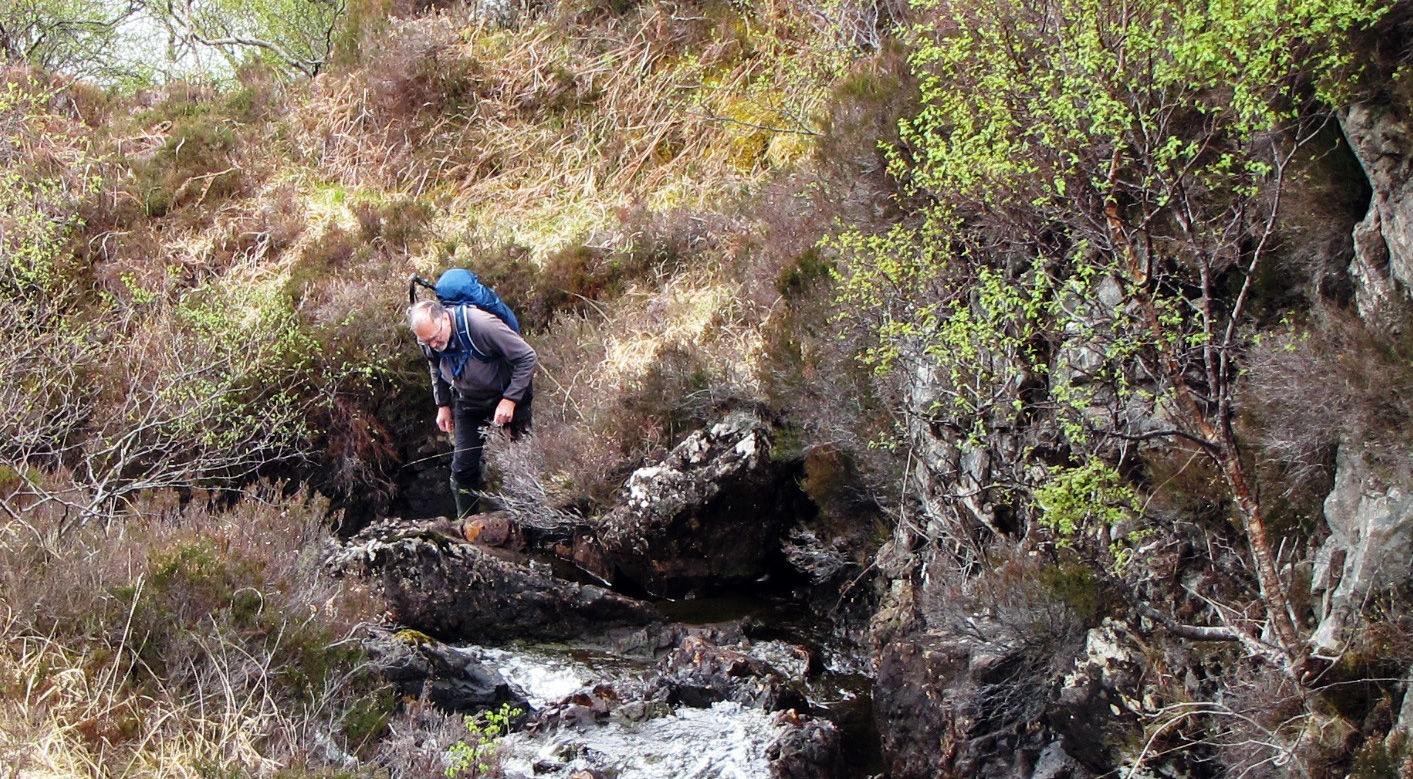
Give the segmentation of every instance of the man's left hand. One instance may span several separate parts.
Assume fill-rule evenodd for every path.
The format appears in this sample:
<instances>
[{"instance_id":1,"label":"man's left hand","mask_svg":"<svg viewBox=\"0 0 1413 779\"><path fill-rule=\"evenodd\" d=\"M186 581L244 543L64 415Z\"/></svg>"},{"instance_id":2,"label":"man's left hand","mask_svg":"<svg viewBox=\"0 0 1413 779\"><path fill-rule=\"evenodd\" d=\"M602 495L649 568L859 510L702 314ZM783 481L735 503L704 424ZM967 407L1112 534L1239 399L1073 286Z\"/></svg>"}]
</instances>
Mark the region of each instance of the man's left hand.
<instances>
[{"instance_id":1,"label":"man's left hand","mask_svg":"<svg viewBox=\"0 0 1413 779\"><path fill-rule=\"evenodd\" d=\"M494 425L504 425L508 424L513 420L517 402L503 398L496 407L493 418Z\"/></svg>"}]
</instances>

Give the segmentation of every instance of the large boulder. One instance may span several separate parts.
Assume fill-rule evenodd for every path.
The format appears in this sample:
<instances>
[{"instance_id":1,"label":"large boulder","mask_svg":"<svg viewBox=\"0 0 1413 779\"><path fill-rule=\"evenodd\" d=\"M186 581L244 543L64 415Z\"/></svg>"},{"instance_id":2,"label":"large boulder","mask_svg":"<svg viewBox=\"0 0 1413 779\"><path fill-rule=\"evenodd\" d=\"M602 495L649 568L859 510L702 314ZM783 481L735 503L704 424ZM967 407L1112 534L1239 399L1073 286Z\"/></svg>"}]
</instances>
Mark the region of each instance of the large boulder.
<instances>
[{"instance_id":1,"label":"large boulder","mask_svg":"<svg viewBox=\"0 0 1413 779\"><path fill-rule=\"evenodd\" d=\"M518 559L507 553L471 544L419 524L390 522L372 526L329 552L326 565L337 574L359 576L369 581L384 601L390 619L445 640L490 643L520 638L554 640L601 635L612 629L653 624L662 620L657 611L647 604L596 586L568 582L551 576L546 565Z\"/></svg>"},{"instance_id":2,"label":"large boulder","mask_svg":"<svg viewBox=\"0 0 1413 779\"><path fill-rule=\"evenodd\" d=\"M532 710L523 692L513 686L496 670L480 662L468 654L415 631L390 632L375 629L364 641L372 666L394 685L401 696L422 701L446 712L470 714L497 710L505 703L527 715Z\"/></svg>"},{"instance_id":3,"label":"large boulder","mask_svg":"<svg viewBox=\"0 0 1413 779\"><path fill-rule=\"evenodd\" d=\"M1334 486L1323 504L1330 535L1318 551L1314 567L1312 592L1320 622L1309 643L1317 654L1336 658L1346 646L1346 628L1350 619L1356 616L1371 594L1403 584L1410 579L1408 560L1413 557L1413 469L1406 460L1381 461L1353 443L1340 447Z\"/></svg>"},{"instance_id":4,"label":"large boulder","mask_svg":"<svg viewBox=\"0 0 1413 779\"><path fill-rule=\"evenodd\" d=\"M770 430L758 417L740 411L708 429L692 434L659 464L637 470L626 482L621 505L606 515L596 529L607 580L632 584L655 595L674 598L732 589L761 579L782 563L781 538L796 522L804 500L795 480L794 471L772 459Z\"/></svg>"}]
</instances>

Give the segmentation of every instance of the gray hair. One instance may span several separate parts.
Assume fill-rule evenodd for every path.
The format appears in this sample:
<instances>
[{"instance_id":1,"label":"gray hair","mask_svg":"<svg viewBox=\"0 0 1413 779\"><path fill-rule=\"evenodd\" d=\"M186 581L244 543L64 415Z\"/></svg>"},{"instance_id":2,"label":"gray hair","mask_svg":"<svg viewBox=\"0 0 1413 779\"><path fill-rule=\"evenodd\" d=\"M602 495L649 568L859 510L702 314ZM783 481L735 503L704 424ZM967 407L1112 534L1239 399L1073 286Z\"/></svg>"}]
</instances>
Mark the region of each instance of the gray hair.
<instances>
[{"instance_id":1,"label":"gray hair","mask_svg":"<svg viewBox=\"0 0 1413 779\"><path fill-rule=\"evenodd\" d=\"M413 304L408 307L406 315L408 326L414 330L422 323L437 321L446 314L446 309L441 303L435 300L424 300Z\"/></svg>"}]
</instances>

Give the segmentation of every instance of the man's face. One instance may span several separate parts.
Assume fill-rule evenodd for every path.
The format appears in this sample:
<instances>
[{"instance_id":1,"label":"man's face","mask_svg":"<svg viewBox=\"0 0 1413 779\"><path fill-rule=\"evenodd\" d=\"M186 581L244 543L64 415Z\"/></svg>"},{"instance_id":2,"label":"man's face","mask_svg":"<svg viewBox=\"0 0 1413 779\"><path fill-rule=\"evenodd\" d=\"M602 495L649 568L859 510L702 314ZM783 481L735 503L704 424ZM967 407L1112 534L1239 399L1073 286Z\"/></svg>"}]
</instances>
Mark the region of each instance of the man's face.
<instances>
[{"instance_id":1,"label":"man's face","mask_svg":"<svg viewBox=\"0 0 1413 779\"><path fill-rule=\"evenodd\" d=\"M439 352L447 347L450 336L450 315L443 314L442 316L422 323L414 330L418 342Z\"/></svg>"}]
</instances>

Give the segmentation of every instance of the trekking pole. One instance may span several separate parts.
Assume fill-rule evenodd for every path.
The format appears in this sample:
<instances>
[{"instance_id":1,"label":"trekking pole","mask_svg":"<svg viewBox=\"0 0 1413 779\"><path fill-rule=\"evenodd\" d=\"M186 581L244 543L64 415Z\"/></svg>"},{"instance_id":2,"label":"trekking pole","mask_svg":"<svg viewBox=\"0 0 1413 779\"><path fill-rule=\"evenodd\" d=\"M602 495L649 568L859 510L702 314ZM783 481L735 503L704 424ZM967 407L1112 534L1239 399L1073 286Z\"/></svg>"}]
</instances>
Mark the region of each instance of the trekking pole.
<instances>
[{"instance_id":1,"label":"trekking pole","mask_svg":"<svg viewBox=\"0 0 1413 779\"><path fill-rule=\"evenodd\" d=\"M416 274L412 274L409 279L408 285L409 305L417 303L417 286L420 285L435 292L435 285L432 283Z\"/></svg>"}]
</instances>

